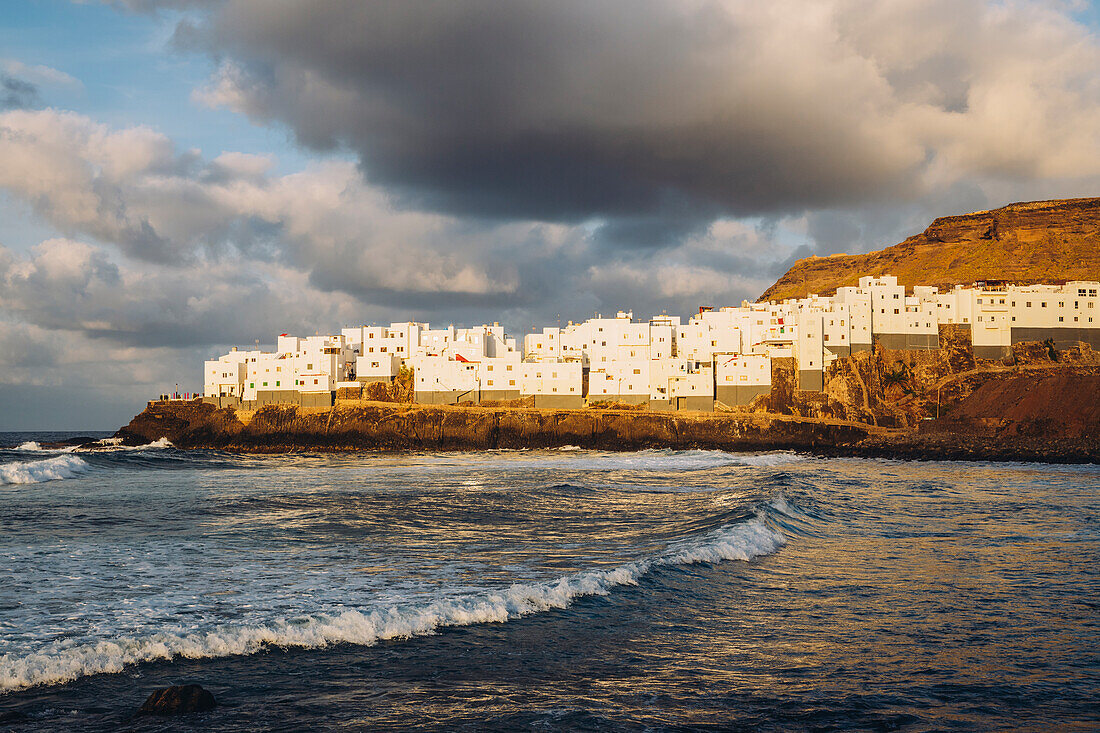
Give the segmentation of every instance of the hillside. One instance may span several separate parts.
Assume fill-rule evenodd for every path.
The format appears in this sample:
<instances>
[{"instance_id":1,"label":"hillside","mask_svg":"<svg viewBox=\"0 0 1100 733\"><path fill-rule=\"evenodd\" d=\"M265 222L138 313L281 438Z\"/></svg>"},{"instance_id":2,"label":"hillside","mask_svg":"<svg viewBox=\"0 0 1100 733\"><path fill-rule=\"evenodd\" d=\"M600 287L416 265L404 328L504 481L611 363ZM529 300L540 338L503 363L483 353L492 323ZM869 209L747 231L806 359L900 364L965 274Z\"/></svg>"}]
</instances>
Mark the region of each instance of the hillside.
<instances>
[{"instance_id":1,"label":"hillside","mask_svg":"<svg viewBox=\"0 0 1100 733\"><path fill-rule=\"evenodd\" d=\"M985 280L1044 282L1100 278L1100 197L1010 204L995 210L937 218L925 231L884 250L858 255L838 255L801 259L761 296L761 300L779 300L815 294L830 295L839 287L857 284L859 276L892 274L905 286L930 285L945 287Z\"/></svg>"}]
</instances>

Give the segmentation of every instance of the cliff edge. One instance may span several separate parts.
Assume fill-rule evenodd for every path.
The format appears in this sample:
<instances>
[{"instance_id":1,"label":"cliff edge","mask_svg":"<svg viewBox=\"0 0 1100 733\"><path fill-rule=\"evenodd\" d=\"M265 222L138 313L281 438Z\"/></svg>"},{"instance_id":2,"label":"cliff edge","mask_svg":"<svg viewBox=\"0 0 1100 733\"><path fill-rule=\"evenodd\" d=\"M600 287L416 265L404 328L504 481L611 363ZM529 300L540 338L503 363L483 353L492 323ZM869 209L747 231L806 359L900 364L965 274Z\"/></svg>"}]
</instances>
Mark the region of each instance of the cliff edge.
<instances>
[{"instance_id":1,"label":"cliff edge","mask_svg":"<svg viewBox=\"0 0 1100 733\"><path fill-rule=\"evenodd\" d=\"M856 285L860 276L895 275L905 286L928 285L944 288L981 281L1053 282L1080 279L1096 279L1100 274L1100 197L1009 204L999 209L938 218L923 232L885 249L865 254L812 257L798 261L759 298L764 301L803 297L809 294L831 295L840 287Z\"/></svg>"}]
</instances>

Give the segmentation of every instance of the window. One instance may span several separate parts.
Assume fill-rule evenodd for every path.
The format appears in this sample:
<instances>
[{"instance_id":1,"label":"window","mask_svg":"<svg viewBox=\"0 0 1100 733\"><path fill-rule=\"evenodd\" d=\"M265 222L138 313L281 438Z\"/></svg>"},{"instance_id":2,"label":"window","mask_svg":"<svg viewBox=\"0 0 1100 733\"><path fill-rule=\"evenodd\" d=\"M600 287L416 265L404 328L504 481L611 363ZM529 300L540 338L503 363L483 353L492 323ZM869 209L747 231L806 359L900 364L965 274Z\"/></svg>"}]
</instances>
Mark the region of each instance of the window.
<instances>
[{"instance_id":1,"label":"window","mask_svg":"<svg viewBox=\"0 0 1100 733\"><path fill-rule=\"evenodd\" d=\"M1041 302L1041 308L1045 308L1047 307L1047 303L1045 301Z\"/></svg>"},{"instance_id":2,"label":"window","mask_svg":"<svg viewBox=\"0 0 1100 733\"><path fill-rule=\"evenodd\" d=\"M506 367L506 371L510 371L513 369L512 365L507 365Z\"/></svg>"},{"instance_id":3,"label":"window","mask_svg":"<svg viewBox=\"0 0 1100 733\"><path fill-rule=\"evenodd\" d=\"M268 386L268 382L265 381L262 383L264 387L266 387Z\"/></svg>"},{"instance_id":4,"label":"window","mask_svg":"<svg viewBox=\"0 0 1100 733\"><path fill-rule=\"evenodd\" d=\"M515 382L514 378L513 380L509 380L509 384L510 386L514 386L516 382Z\"/></svg>"},{"instance_id":5,"label":"window","mask_svg":"<svg viewBox=\"0 0 1100 733\"><path fill-rule=\"evenodd\" d=\"M1059 322L1063 322L1064 320L1065 319L1061 316L1059 316L1058 319Z\"/></svg>"},{"instance_id":6,"label":"window","mask_svg":"<svg viewBox=\"0 0 1100 733\"><path fill-rule=\"evenodd\" d=\"M1059 301L1058 303L1058 307L1061 308L1065 307L1065 305L1064 301Z\"/></svg>"},{"instance_id":7,"label":"window","mask_svg":"<svg viewBox=\"0 0 1100 733\"><path fill-rule=\"evenodd\" d=\"M488 386L493 386L494 383L493 380L488 380Z\"/></svg>"},{"instance_id":8,"label":"window","mask_svg":"<svg viewBox=\"0 0 1100 733\"><path fill-rule=\"evenodd\" d=\"M313 364L311 363L309 364L307 364L307 370L311 371L313 368Z\"/></svg>"},{"instance_id":9,"label":"window","mask_svg":"<svg viewBox=\"0 0 1100 733\"><path fill-rule=\"evenodd\" d=\"M634 369L633 372L633 374L640 375L640 369Z\"/></svg>"},{"instance_id":10,"label":"window","mask_svg":"<svg viewBox=\"0 0 1100 733\"><path fill-rule=\"evenodd\" d=\"M493 367L492 365L488 365L487 367L487 371L493 371Z\"/></svg>"},{"instance_id":11,"label":"window","mask_svg":"<svg viewBox=\"0 0 1100 733\"><path fill-rule=\"evenodd\" d=\"M1031 301L1027 301L1025 304L1025 306L1029 308L1032 307L1032 303Z\"/></svg>"},{"instance_id":12,"label":"window","mask_svg":"<svg viewBox=\"0 0 1100 733\"><path fill-rule=\"evenodd\" d=\"M895 308L894 310L894 314L898 314L900 310Z\"/></svg>"},{"instance_id":13,"label":"window","mask_svg":"<svg viewBox=\"0 0 1100 733\"><path fill-rule=\"evenodd\" d=\"M314 382L315 385L319 384L319 380L317 379L315 379Z\"/></svg>"},{"instance_id":14,"label":"window","mask_svg":"<svg viewBox=\"0 0 1100 733\"><path fill-rule=\"evenodd\" d=\"M976 302L980 305L983 302L981 298L978 298Z\"/></svg>"}]
</instances>

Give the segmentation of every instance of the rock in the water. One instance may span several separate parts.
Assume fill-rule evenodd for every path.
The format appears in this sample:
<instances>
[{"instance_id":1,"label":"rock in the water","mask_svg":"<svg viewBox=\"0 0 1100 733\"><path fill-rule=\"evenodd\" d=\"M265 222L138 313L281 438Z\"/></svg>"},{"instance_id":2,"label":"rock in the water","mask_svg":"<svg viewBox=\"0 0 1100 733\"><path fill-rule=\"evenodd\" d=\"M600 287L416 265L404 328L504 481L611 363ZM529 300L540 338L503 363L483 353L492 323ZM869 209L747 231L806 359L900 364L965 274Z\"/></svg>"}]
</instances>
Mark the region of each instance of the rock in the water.
<instances>
[{"instance_id":1,"label":"rock in the water","mask_svg":"<svg viewBox=\"0 0 1100 733\"><path fill-rule=\"evenodd\" d=\"M208 711L214 709L217 703L213 695L197 684L173 686L156 690L149 696L139 710L137 714L172 715Z\"/></svg>"}]
</instances>

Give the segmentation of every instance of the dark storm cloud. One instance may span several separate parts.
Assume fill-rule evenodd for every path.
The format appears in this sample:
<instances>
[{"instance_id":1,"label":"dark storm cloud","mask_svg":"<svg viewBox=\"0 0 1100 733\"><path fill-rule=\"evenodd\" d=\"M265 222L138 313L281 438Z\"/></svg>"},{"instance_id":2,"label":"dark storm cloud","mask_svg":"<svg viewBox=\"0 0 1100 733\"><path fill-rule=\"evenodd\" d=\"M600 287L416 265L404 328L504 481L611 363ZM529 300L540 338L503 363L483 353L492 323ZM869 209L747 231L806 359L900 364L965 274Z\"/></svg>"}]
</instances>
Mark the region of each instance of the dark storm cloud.
<instances>
[{"instance_id":1,"label":"dark storm cloud","mask_svg":"<svg viewBox=\"0 0 1100 733\"><path fill-rule=\"evenodd\" d=\"M365 175L408 206L469 217L603 223L593 241L607 248L668 246L721 217L797 214L804 211L854 209L914 201L963 180L994 176L1019 182L1096 175L1100 164L1100 141L1090 122L1100 106L1096 45L1055 9L1025 2L1006 11L977 0L776 2L754 3L731 0L599 0L305 1L228 0L176 30L177 43L220 59L221 67L199 98L244 112L259 121L286 123L303 144L320 150L346 146L358 154ZM833 227L826 237L853 233Z\"/></svg>"},{"instance_id":2,"label":"dark storm cloud","mask_svg":"<svg viewBox=\"0 0 1100 733\"><path fill-rule=\"evenodd\" d=\"M839 203L903 193L925 152L876 128L895 103L868 64L850 63L846 58L804 58L797 32L818 34L817 29L714 2L622 2L563 0L556 2L283 2L275 13L267 2L236 0L224 4L203 25L180 27L179 41L231 59L208 98L236 105L255 117L288 122L303 143L320 149L344 143L358 152L371 179L399 188L420 206L489 216L568 220L676 212L687 202L702 211L745 214Z\"/></svg>"}]
</instances>

